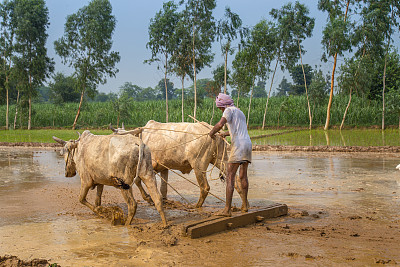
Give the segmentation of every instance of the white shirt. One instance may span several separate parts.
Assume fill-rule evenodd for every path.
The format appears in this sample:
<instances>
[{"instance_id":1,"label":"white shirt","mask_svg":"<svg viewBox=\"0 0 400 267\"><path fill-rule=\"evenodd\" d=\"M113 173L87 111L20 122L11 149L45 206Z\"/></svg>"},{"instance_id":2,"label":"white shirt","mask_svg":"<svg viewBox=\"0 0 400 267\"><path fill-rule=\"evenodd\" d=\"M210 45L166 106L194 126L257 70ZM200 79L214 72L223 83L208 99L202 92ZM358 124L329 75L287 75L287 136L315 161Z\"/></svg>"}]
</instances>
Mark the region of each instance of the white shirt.
<instances>
[{"instance_id":1,"label":"white shirt","mask_svg":"<svg viewBox=\"0 0 400 267\"><path fill-rule=\"evenodd\" d=\"M234 106L230 107L226 107L224 111L222 117L226 118L229 131L231 138L232 145L231 154L228 162L236 162L246 160L251 162L251 154L252 146L250 138L248 134L246 120L245 116L241 110Z\"/></svg>"}]
</instances>

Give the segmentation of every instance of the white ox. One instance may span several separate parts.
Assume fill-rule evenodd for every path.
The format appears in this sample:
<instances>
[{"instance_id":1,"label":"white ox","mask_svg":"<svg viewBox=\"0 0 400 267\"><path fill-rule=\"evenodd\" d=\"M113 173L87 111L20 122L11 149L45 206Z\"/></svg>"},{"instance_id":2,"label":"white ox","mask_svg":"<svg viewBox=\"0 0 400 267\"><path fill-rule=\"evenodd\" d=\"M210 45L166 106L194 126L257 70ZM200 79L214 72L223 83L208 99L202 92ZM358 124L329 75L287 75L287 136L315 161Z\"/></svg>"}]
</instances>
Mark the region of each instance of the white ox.
<instances>
[{"instance_id":1,"label":"white ox","mask_svg":"<svg viewBox=\"0 0 400 267\"><path fill-rule=\"evenodd\" d=\"M151 120L142 128L142 134L143 142L151 149L154 170L160 173L162 178L160 190L164 199L166 199L167 193L168 169L180 170L184 174L189 173L194 169L195 175L200 188L200 196L196 206L198 208L202 206L207 196L210 189L207 179L207 169L210 164L214 164L224 175L226 173L225 169L228 156L226 149L227 146L222 138L217 135L215 141L208 136L212 126L206 123L161 123ZM135 134L138 130L128 131L124 129L115 129L110 127L116 134L124 134L131 133ZM241 188L241 183L236 181L235 188L244 200Z\"/></svg>"},{"instance_id":2,"label":"white ox","mask_svg":"<svg viewBox=\"0 0 400 267\"><path fill-rule=\"evenodd\" d=\"M140 178L146 185L164 224L165 227L167 224L162 205L161 195L157 190L155 176L152 166L151 152L147 146L140 142L140 139L131 135L120 136L112 135L105 136L95 135L88 131L84 131L78 140L65 141L53 136L53 139L63 145L62 153L66 162L65 171L65 177L74 177L78 171L81 181L80 202L90 208L96 214L98 209L95 209L101 205L101 196L104 185L113 186L119 188L128 206L128 214L125 225L130 224L136 212L137 204L133 196L131 186L136 176ZM97 186L97 194L94 206L85 199L89 189L93 189Z\"/></svg>"}]
</instances>

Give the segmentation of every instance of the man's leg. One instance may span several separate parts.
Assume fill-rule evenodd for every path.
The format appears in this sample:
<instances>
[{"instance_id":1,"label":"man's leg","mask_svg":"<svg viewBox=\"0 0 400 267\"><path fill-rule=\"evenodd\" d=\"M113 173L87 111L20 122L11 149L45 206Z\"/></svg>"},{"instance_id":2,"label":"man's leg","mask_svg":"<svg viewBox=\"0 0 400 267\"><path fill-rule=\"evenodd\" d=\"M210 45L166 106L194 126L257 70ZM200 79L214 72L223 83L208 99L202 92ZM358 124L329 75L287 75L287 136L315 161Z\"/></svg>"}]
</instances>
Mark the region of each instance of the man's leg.
<instances>
[{"instance_id":1,"label":"man's leg","mask_svg":"<svg viewBox=\"0 0 400 267\"><path fill-rule=\"evenodd\" d=\"M236 173L240 165L239 163L228 163L227 169L226 184L226 204L224 209L220 212L215 215L226 216L231 216L231 208L235 179Z\"/></svg>"},{"instance_id":2,"label":"man's leg","mask_svg":"<svg viewBox=\"0 0 400 267\"><path fill-rule=\"evenodd\" d=\"M248 191L248 175L247 177L248 162L246 162L242 164L239 171L239 179L241 183L242 195L242 209L241 207L242 212L247 212L249 207L249 204L247 199Z\"/></svg>"}]
</instances>

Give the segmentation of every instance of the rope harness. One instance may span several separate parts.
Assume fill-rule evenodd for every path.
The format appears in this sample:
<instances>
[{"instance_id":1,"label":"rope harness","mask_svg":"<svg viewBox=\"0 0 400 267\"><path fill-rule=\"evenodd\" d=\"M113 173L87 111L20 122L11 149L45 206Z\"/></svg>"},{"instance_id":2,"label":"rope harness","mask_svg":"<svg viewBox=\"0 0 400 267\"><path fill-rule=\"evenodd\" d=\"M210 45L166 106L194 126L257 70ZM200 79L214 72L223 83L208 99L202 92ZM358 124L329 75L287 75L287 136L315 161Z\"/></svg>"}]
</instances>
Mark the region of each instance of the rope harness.
<instances>
[{"instance_id":1,"label":"rope harness","mask_svg":"<svg viewBox=\"0 0 400 267\"><path fill-rule=\"evenodd\" d=\"M157 129L145 127L141 127L128 132L118 133L123 135L130 134L136 135L139 134L140 139L139 158L135 180L138 179L138 175L142 157L141 153L143 144L142 135L143 130L162 131L167 131L195 135L199 136L193 139L167 148L161 149L154 149L151 151L164 151L173 149L184 145L197 140L205 136L208 137L208 133L200 133L202 134L187 131L167 129ZM200 186L168 167L163 164L152 158L152 160L158 164L189 182L194 185L200 188ZM215 156L215 160L210 170L203 171L204 174L210 172L210 180L211 178L212 172L218 162L219 148L218 144L216 144L216 152L212 152ZM223 151L221 161L221 172L225 175L224 171L226 167L224 160L226 149L225 144L229 145L225 138L221 137L225 143L223 144ZM156 174L169 186L183 199L188 203L190 202L182 196L177 190L160 175L157 172ZM195 161L196 163L202 150L206 142L203 142L196 157ZM208 193L216 198L221 201L225 203L225 200L208 191ZM193 117L191 115L190 117L195 120L200 124L209 129L211 126L206 125L202 123ZM216 180L221 178L213 179L211 180ZM216 142L213 139L212 142Z\"/></svg>"}]
</instances>

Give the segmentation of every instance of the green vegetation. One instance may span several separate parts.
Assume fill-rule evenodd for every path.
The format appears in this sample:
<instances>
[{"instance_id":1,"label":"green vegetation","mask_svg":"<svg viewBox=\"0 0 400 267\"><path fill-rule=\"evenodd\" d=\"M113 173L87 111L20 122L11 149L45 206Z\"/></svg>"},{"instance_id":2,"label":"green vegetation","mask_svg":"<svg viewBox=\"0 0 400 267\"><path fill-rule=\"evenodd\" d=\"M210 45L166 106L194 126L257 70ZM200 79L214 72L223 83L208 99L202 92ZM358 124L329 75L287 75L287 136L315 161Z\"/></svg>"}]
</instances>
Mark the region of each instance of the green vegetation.
<instances>
[{"instance_id":1,"label":"green vegetation","mask_svg":"<svg viewBox=\"0 0 400 267\"><path fill-rule=\"evenodd\" d=\"M123 122L125 126L134 127L143 126L150 120L165 122L165 100L136 101L130 99L124 105L122 111L116 108L112 102L87 102L82 108L82 112L78 127L85 128L101 127L106 128L110 122L116 126L120 114L119 124ZM299 126L300 127L307 127L309 123L306 96L278 97L272 97L269 101L269 106L266 117L266 126L270 128ZM62 105L56 105L48 103L38 103L33 106L32 120L34 127L71 127L74 121L74 116L79 103L69 103ZM368 127L380 125L381 119L381 102L377 100L369 100L365 98L353 96L352 105L349 110L346 119L346 125L352 127ZM331 113L331 125L339 126L348 101L348 96L340 95L334 97ZM250 122L250 127L260 127L262 123L266 98L253 98L252 103ZM199 107L197 114L198 119L209 123L212 115L214 100L207 98L198 103ZM326 112L324 105L320 103L314 103L311 108L313 116L313 124L316 129L324 124ZM169 100L169 122L181 122L181 101L177 99ZM398 111L386 113L386 125L398 125L399 121ZM191 121L188 115L193 113L193 101L186 100L185 111L185 121ZM17 119L17 128L26 128L27 116L20 116L24 112L19 112ZM247 115L249 99L241 97L239 101L239 108ZM215 110L212 125L219 120L221 114L219 110ZM0 116L0 125L5 125L5 116ZM13 119L15 108L12 104L10 114ZM0 114L6 113L4 104L0 109Z\"/></svg>"},{"instance_id":2,"label":"green vegetation","mask_svg":"<svg viewBox=\"0 0 400 267\"><path fill-rule=\"evenodd\" d=\"M322 61L333 60L332 73L323 73L320 66L313 67L303 61L304 48L303 41L312 36L315 18L309 17L309 8L297 1L269 11L270 19L262 19L252 27L244 27L239 16L226 7L225 17L221 19L214 18L215 0L187 0L166 2L149 24L149 41L146 47L151 50L152 57L145 62L155 62L165 70L164 77L155 88L138 86L128 81L115 92L107 94L97 92L97 85L106 83L106 78L115 76L118 71L115 64L120 61L119 53L111 50L113 43L112 38L117 21L112 12L112 6L110 0L93 0L66 18L64 33L54 44L55 51L62 61L75 70L70 77L60 73L53 75L53 61L47 57L47 51L44 45L47 38L48 10L43 0L34 1L22 0L3 0L0 4L0 127L17 129L49 127L96 128L105 128L111 123L118 126L123 122L130 127L142 126L149 120L177 122L190 120L188 115L193 115L198 119L215 125L221 114L215 107L213 99L228 83L231 87L230 93L246 116L250 127L274 128L287 127L320 128L325 125L325 131L331 126L362 127L399 125L400 111L400 56L393 42L397 38L400 13L400 1L334 1L318 0L317 8L327 13L328 19L323 29L321 43L324 49ZM220 44L224 62L213 73L213 79L197 79L196 75L203 69L213 63L215 55L211 49L216 37ZM293 85L283 77L277 89L272 88L278 67L289 72L292 78ZM168 77L175 75L182 80L182 90L174 88ZM189 88L184 87L185 76L194 82ZM51 76L53 81L47 87L42 84ZM232 76L227 64L232 55Z\"/></svg>"},{"instance_id":3,"label":"green vegetation","mask_svg":"<svg viewBox=\"0 0 400 267\"><path fill-rule=\"evenodd\" d=\"M379 129L369 129L335 130L323 131L322 129L316 130L301 130L291 131L294 129L280 129L282 130L272 129L265 130L257 129L252 129L248 132L251 137L254 145L282 145L305 146L324 146L328 145L333 146L399 146L400 142L400 135L399 130L391 129L387 129L383 132ZM29 131L25 130L18 130L2 131L0 135L0 142L7 142L11 143L24 142L54 143L52 136L56 136L64 140L77 139L78 137L77 131L64 129L34 129ZM91 132L98 135L107 135L113 133L109 129L90 129ZM262 138L252 138L260 135L268 135ZM83 132L82 128L79 132Z\"/></svg>"},{"instance_id":4,"label":"green vegetation","mask_svg":"<svg viewBox=\"0 0 400 267\"><path fill-rule=\"evenodd\" d=\"M73 130L47 129L34 129L29 131L25 130L17 130L3 131L0 135L0 142L7 142L11 143L24 142L52 143L54 143L52 136L56 136L64 140L77 139L78 137L77 131ZM98 135L103 135L110 134L113 132L110 130L91 130L91 132Z\"/></svg>"}]
</instances>

